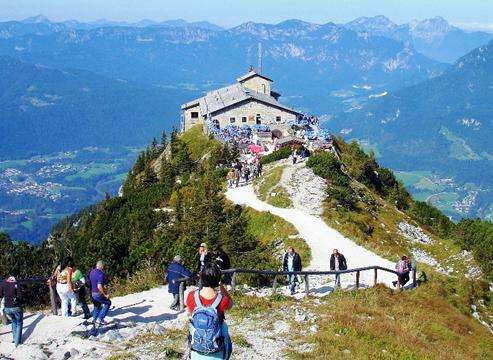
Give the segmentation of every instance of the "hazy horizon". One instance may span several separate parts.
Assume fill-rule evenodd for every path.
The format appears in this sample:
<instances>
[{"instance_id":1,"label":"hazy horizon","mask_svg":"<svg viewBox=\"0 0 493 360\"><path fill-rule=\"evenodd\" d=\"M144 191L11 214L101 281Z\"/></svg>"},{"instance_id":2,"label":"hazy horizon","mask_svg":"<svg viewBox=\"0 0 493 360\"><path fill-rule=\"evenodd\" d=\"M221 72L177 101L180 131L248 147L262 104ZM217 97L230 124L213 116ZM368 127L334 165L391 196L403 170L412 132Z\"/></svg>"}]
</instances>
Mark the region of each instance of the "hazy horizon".
<instances>
[{"instance_id":1,"label":"hazy horizon","mask_svg":"<svg viewBox=\"0 0 493 360\"><path fill-rule=\"evenodd\" d=\"M330 20L320 23L309 21L302 18L287 18L272 22L265 22L250 20L230 26L224 26L206 19L188 20L181 18L158 19L148 18L142 18L132 21L107 18L104 17L90 20L85 20L76 18L56 19L51 18L41 13L17 19L0 19L0 22L15 21L23 21L31 18L42 17L46 17L50 22L59 23L57 22L76 21L82 23L91 23L103 21L107 22L135 24L144 21L151 21L156 23L170 21L185 21L190 23L201 22L206 22L228 29L243 24L243 23L252 21L256 23L277 24L290 20L298 20L310 23L319 24L334 23L339 24L343 24L356 19L359 17L343 22L332 21ZM466 31L484 31L493 33L493 24L473 23L452 22L448 19L440 15L433 16L419 19L413 19L406 22L397 22L388 16L381 14L368 16L369 17L384 16L393 22L399 25L413 21L421 21L438 17L443 18L452 25L460 28Z\"/></svg>"},{"instance_id":2,"label":"hazy horizon","mask_svg":"<svg viewBox=\"0 0 493 360\"><path fill-rule=\"evenodd\" d=\"M199 0L183 0L179 2L156 0L139 1L133 0L74 0L69 2L58 0L45 0L41 2L32 0L18 0L14 3L10 0L0 0L0 21L20 20L40 14L55 22L70 20L89 22L104 19L109 21L134 23L141 20L164 21L182 19L189 22L206 21L226 28L230 28L249 21L273 24L290 19L299 19L308 22L322 24L330 22L345 23L362 16L371 16L383 15L399 25L416 19L421 20L441 16L454 25L467 30L484 30L493 31L493 2L481 0L471 0L466 3L455 0L436 0L431 4L426 0L416 0L411 3L403 0L376 0L372 1L362 0L306 0L301 3L296 1L280 0L267 2L259 0L252 0L245 2L226 0L211 0L206 2Z\"/></svg>"}]
</instances>

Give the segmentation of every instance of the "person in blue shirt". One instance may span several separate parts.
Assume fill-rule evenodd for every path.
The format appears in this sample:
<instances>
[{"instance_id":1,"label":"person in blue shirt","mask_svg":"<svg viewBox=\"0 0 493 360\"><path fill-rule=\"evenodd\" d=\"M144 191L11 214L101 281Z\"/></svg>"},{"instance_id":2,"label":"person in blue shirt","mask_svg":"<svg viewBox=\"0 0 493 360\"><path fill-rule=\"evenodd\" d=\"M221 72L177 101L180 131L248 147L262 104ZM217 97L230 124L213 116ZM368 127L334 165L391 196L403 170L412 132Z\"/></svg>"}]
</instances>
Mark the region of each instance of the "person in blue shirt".
<instances>
[{"instance_id":1,"label":"person in blue shirt","mask_svg":"<svg viewBox=\"0 0 493 360\"><path fill-rule=\"evenodd\" d=\"M95 268L91 271L89 276L91 285L91 295L94 306L93 313L93 321L95 327L103 326L109 323L104 320L111 306L111 302L107 287L107 282L104 270L104 263L100 259L97 263Z\"/></svg>"},{"instance_id":2,"label":"person in blue shirt","mask_svg":"<svg viewBox=\"0 0 493 360\"><path fill-rule=\"evenodd\" d=\"M179 282L175 281L175 280L186 277L192 277L193 273L184 266L183 265L183 261L180 255L176 255L173 260L169 265L167 269L166 279L168 283L168 292L173 294L173 301L169 309L178 310L179 304Z\"/></svg>"}]
</instances>

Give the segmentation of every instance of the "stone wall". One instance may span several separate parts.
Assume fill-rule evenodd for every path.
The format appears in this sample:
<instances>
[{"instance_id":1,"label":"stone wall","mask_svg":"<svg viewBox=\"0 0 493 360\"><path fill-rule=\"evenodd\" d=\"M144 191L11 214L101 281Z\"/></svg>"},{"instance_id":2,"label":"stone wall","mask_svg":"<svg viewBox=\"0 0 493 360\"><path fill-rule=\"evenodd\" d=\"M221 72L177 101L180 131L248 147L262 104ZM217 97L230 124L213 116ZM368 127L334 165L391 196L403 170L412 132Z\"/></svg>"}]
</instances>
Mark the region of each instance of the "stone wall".
<instances>
[{"instance_id":1,"label":"stone wall","mask_svg":"<svg viewBox=\"0 0 493 360\"><path fill-rule=\"evenodd\" d=\"M251 89L257 92L265 94L270 95L271 90L271 86L270 81L264 79L258 76L254 77L242 82L242 84L245 88Z\"/></svg>"},{"instance_id":2,"label":"stone wall","mask_svg":"<svg viewBox=\"0 0 493 360\"><path fill-rule=\"evenodd\" d=\"M256 120L257 114L260 114L260 124L275 125L286 124L288 121L296 119L296 115L290 112L252 100L250 102L228 109L215 113L212 119L218 121L221 128L222 128L229 124L232 124L240 126L244 124L253 125L257 123ZM280 117L280 122L275 118ZM230 118L235 118L233 123Z\"/></svg>"},{"instance_id":3,"label":"stone wall","mask_svg":"<svg viewBox=\"0 0 493 360\"><path fill-rule=\"evenodd\" d=\"M198 105L187 109L183 111L184 130L186 131L193 126L197 124L203 124L204 120L200 111L200 106ZM194 112L198 113L198 117L196 118L192 118L192 112Z\"/></svg>"}]
</instances>

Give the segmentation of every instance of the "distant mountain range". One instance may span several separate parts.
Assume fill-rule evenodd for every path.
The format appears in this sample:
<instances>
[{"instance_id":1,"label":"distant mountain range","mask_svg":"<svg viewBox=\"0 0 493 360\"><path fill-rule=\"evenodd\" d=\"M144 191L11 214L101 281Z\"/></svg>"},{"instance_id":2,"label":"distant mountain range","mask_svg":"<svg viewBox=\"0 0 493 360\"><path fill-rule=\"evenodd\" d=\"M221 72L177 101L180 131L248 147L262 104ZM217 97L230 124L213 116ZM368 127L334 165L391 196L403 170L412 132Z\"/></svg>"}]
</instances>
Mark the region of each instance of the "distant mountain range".
<instances>
[{"instance_id":1,"label":"distant mountain range","mask_svg":"<svg viewBox=\"0 0 493 360\"><path fill-rule=\"evenodd\" d=\"M0 160L78 149L89 146L116 146L135 145L139 146L148 142L162 130L169 129L179 115L179 104L194 94L183 90L171 90L148 86L142 87L124 80L114 80L83 70L59 70L23 62L9 57L0 56L0 133L2 137L0 144Z\"/></svg>"},{"instance_id":2,"label":"distant mountain range","mask_svg":"<svg viewBox=\"0 0 493 360\"><path fill-rule=\"evenodd\" d=\"M192 88L204 91L230 83L235 77L244 73L249 65L257 63L257 47L260 42L263 46L264 71L275 80L275 86L280 90L291 105L310 112L326 114L351 106L340 94L348 91L357 95L361 93L366 94L368 88L374 91L384 91L419 82L441 73L447 66L418 53L411 45L385 37L362 35L344 26L331 23L320 25L308 23L298 20L289 20L274 25L249 22L227 30L219 30L203 23L186 24L182 21L169 22L165 25L144 26L147 22L122 26L104 22L85 26L71 22L53 23L43 18L36 18L28 21L0 23L0 54L16 57L28 62L59 68L69 67L87 70L113 78L120 78L155 85L177 88Z\"/></svg>"},{"instance_id":3,"label":"distant mountain range","mask_svg":"<svg viewBox=\"0 0 493 360\"><path fill-rule=\"evenodd\" d=\"M493 38L493 34L479 31L471 32L467 32L451 25L441 17L437 17L420 21L413 21L409 23L399 25L393 22L385 16L376 16L374 17L362 17L345 24L346 27L362 35L367 34L371 36L381 36L394 39L409 44L419 52L429 57L438 61L452 63L465 54L475 48L485 44Z\"/></svg>"},{"instance_id":4,"label":"distant mountain range","mask_svg":"<svg viewBox=\"0 0 493 360\"><path fill-rule=\"evenodd\" d=\"M480 188L477 195L489 200L485 203L477 202L477 215L482 215L482 211L490 211L490 204L493 192L493 143L490 138L493 133L493 42L478 48L461 58L449 69L439 76L419 84L396 91L380 97L371 99L361 109L338 115L329 125L350 137L369 140L376 145L384 163L395 168L403 170L429 170L452 176L464 183L472 183Z\"/></svg>"},{"instance_id":5,"label":"distant mountain range","mask_svg":"<svg viewBox=\"0 0 493 360\"><path fill-rule=\"evenodd\" d=\"M100 19L94 21L84 22L73 20L68 20L56 23L70 28L81 29L90 29L104 27L113 27L117 26L128 27L140 27L159 26L182 27L198 27L210 30L217 31L224 30L224 28L206 21L190 22L181 19L162 21L161 22L147 19L144 19L137 22L113 21L105 19ZM53 24L47 17L41 15L27 18L21 21L24 24Z\"/></svg>"}]
</instances>

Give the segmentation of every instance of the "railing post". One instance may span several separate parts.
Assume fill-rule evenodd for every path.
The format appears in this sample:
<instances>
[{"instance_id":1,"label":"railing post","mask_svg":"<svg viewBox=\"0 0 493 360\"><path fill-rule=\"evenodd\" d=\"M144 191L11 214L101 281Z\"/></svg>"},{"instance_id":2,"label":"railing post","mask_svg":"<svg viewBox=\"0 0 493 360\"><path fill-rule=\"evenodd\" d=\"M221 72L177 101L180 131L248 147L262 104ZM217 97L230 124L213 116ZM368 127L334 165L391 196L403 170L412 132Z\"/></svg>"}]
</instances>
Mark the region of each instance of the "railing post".
<instances>
[{"instance_id":1,"label":"railing post","mask_svg":"<svg viewBox=\"0 0 493 360\"><path fill-rule=\"evenodd\" d=\"M416 267L413 267L412 271L413 287L416 287L417 286L416 271Z\"/></svg>"},{"instance_id":2,"label":"railing post","mask_svg":"<svg viewBox=\"0 0 493 360\"><path fill-rule=\"evenodd\" d=\"M183 281L181 281L179 285L179 301L180 311L182 311L183 310L185 306L184 305L184 300L185 282Z\"/></svg>"},{"instance_id":3,"label":"railing post","mask_svg":"<svg viewBox=\"0 0 493 360\"><path fill-rule=\"evenodd\" d=\"M53 315L57 315L57 309L56 302L54 285L52 280L51 278L48 282L49 287L49 291L51 307L51 311Z\"/></svg>"},{"instance_id":4,"label":"railing post","mask_svg":"<svg viewBox=\"0 0 493 360\"><path fill-rule=\"evenodd\" d=\"M356 271L356 289L359 289L360 275L360 271L358 271L360 270Z\"/></svg>"},{"instance_id":5,"label":"railing post","mask_svg":"<svg viewBox=\"0 0 493 360\"><path fill-rule=\"evenodd\" d=\"M308 296L309 292L309 280L308 275L304 275L305 287L305 292Z\"/></svg>"},{"instance_id":6,"label":"railing post","mask_svg":"<svg viewBox=\"0 0 493 360\"><path fill-rule=\"evenodd\" d=\"M236 272L233 272L231 282L231 287L232 291L235 291L236 283Z\"/></svg>"},{"instance_id":7,"label":"railing post","mask_svg":"<svg viewBox=\"0 0 493 360\"><path fill-rule=\"evenodd\" d=\"M274 276L273 285L273 293L276 293L277 287L277 282L278 276L276 275Z\"/></svg>"},{"instance_id":8,"label":"railing post","mask_svg":"<svg viewBox=\"0 0 493 360\"><path fill-rule=\"evenodd\" d=\"M374 270L374 286L378 285L377 284L377 273L378 269L376 267Z\"/></svg>"}]
</instances>

